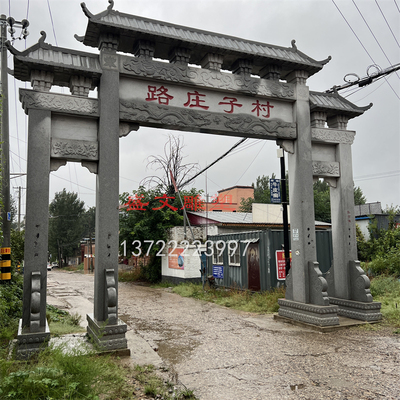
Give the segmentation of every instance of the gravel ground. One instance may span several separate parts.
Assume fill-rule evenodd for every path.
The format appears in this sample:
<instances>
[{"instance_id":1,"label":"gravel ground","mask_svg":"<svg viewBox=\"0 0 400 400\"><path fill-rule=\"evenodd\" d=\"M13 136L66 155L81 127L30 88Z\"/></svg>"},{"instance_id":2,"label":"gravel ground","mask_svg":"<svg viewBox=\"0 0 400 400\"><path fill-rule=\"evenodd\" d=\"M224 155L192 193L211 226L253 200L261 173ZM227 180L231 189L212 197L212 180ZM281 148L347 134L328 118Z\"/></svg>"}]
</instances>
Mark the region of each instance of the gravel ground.
<instances>
[{"instance_id":1,"label":"gravel ground","mask_svg":"<svg viewBox=\"0 0 400 400\"><path fill-rule=\"evenodd\" d=\"M119 283L119 315L130 327L130 331L146 342L168 367L172 378L193 390L200 400L341 399L400 399L400 336L392 334L392 329L379 329L352 328L330 333L319 333L273 320L272 316L240 312L208 303L178 296L167 289L155 289L129 283ZM59 272L51 272L48 280L56 279L58 292L65 286L66 290L73 287L76 294L92 302L93 294L93 277L79 274L67 274ZM75 305L71 305L72 311L76 312Z\"/></svg>"}]
</instances>

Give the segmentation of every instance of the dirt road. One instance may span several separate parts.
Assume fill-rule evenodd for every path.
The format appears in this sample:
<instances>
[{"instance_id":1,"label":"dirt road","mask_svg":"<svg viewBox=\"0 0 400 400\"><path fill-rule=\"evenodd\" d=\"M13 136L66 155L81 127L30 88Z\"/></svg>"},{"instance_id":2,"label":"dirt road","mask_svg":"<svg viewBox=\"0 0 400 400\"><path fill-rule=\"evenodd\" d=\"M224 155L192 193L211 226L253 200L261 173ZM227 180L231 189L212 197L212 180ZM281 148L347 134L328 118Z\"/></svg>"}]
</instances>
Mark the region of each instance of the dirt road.
<instances>
[{"instance_id":1,"label":"dirt road","mask_svg":"<svg viewBox=\"0 0 400 400\"><path fill-rule=\"evenodd\" d=\"M400 337L384 330L370 331L358 328L323 334L275 321L270 315L261 315L239 312L209 303L181 297L170 292L166 289L153 289L143 286L125 283L119 283L119 315L129 326L133 357L152 360L155 364L164 362L179 381L194 391L201 400L342 399L400 399ZM53 299L66 305L74 312L88 313L93 296L93 276L53 271L48 276L49 303Z\"/></svg>"}]
</instances>

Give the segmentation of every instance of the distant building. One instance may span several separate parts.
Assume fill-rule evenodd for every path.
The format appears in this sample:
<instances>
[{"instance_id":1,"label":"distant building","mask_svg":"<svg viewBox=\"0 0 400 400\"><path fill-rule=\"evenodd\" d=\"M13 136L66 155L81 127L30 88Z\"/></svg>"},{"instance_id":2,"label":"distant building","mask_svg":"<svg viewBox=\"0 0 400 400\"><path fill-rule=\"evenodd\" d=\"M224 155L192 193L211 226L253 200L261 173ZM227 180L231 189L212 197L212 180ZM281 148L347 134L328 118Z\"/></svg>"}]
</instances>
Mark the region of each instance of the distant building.
<instances>
[{"instance_id":1,"label":"distant building","mask_svg":"<svg viewBox=\"0 0 400 400\"><path fill-rule=\"evenodd\" d=\"M377 228L387 230L389 226L388 214L384 214L382 211L381 202L375 202L373 203L368 203L363 205L359 205L355 206L355 217L356 223L360 229L365 239L367 240L370 238L369 229L370 224L376 220ZM400 215L396 215L394 220L398 227L400 227Z\"/></svg>"},{"instance_id":2,"label":"distant building","mask_svg":"<svg viewBox=\"0 0 400 400\"><path fill-rule=\"evenodd\" d=\"M229 188L218 191L218 195L211 199L211 202L205 203L206 209L205 211L228 212L238 212L241 204L242 199L250 198L254 199L254 188L251 186L234 186Z\"/></svg>"}]
</instances>

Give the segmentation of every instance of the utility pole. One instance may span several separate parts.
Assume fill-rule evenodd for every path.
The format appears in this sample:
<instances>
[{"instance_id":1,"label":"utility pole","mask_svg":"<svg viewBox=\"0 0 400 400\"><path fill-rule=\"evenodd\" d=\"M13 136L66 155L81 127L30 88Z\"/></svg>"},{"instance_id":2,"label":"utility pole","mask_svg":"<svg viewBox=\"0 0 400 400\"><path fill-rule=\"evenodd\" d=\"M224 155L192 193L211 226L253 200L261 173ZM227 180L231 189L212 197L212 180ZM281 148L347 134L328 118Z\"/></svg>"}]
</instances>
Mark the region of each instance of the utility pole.
<instances>
[{"instance_id":1,"label":"utility pole","mask_svg":"<svg viewBox=\"0 0 400 400\"><path fill-rule=\"evenodd\" d=\"M10 188L9 135L9 119L8 96L8 79L7 50L5 44L7 40L7 26L9 26L9 31L13 40L15 35L14 24L22 27L21 35L18 39L25 38L29 34L27 30L29 23L26 19L20 22L16 21L11 17L7 18L3 13L0 17L1 33L0 39L1 53L1 100L2 104L1 115L1 161L2 183L2 200L1 215L2 221L3 240L0 253L2 257L1 261L0 282L11 281L11 243L10 232L11 222L10 199Z\"/></svg>"},{"instance_id":2,"label":"utility pole","mask_svg":"<svg viewBox=\"0 0 400 400\"><path fill-rule=\"evenodd\" d=\"M284 248L285 261L285 265L286 277L289 273L290 267L290 258L289 239L288 216L288 212L287 208L288 204L287 200L286 179L285 163L284 150L282 149L278 149L278 157L280 158L281 176L282 205L283 211Z\"/></svg>"}]
</instances>

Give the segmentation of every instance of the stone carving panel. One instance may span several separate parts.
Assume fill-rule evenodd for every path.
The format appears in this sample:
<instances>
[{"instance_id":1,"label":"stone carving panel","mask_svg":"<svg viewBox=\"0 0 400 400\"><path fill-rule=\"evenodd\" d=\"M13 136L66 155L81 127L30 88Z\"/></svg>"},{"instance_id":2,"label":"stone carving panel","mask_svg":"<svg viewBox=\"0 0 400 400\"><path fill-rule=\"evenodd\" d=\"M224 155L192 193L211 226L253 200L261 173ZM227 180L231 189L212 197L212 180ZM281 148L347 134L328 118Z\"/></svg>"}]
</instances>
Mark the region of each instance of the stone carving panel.
<instances>
[{"instance_id":1,"label":"stone carving panel","mask_svg":"<svg viewBox=\"0 0 400 400\"><path fill-rule=\"evenodd\" d=\"M182 130L199 131L206 133L225 134L234 134L257 138L274 139L280 138L289 139L296 139L296 123L287 123L277 119L263 120L245 114L227 115L220 116L220 114L202 111L189 110L171 107L167 107L140 102L121 100L120 105L120 119L126 121L135 121L142 125L172 129Z\"/></svg>"},{"instance_id":2,"label":"stone carving panel","mask_svg":"<svg viewBox=\"0 0 400 400\"><path fill-rule=\"evenodd\" d=\"M291 84L236 74L227 73L209 69L188 67L183 65L175 64L168 64L141 58L134 58L121 56L121 72L143 77L181 83L188 83L206 88L210 88L231 91L238 91L245 93L256 95L289 99L294 99L294 88Z\"/></svg>"},{"instance_id":3,"label":"stone carving panel","mask_svg":"<svg viewBox=\"0 0 400 400\"><path fill-rule=\"evenodd\" d=\"M52 139L51 146L51 157L56 158L72 159L81 160L98 160L98 142L94 142L73 140L68 140Z\"/></svg>"},{"instance_id":4,"label":"stone carving panel","mask_svg":"<svg viewBox=\"0 0 400 400\"><path fill-rule=\"evenodd\" d=\"M318 161L314 161L312 162L313 170L313 174L314 176L323 177L340 177L340 164L337 162L328 162Z\"/></svg>"},{"instance_id":5,"label":"stone carving panel","mask_svg":"<svg viewBox=\"0 0 400 400\"><path fill-rule=\"evenodd\" d=\"M346 131L333 129L323 128L312 128L312 141L328 143L339 144L339 143L344 144L349 144L349 145L353 144L355 136L355 131Z\"/></svg>"},{"instance_id":6,"label":"stone carving panel","mask_svg":"<svg viewBox=\"0 0 400 400\"><path fill-rule=\"evenodd\" d=\"M42 109L59 112L72 113L82 115L99 115L98 106L98 100L73 96L69 95L46 93L31 91L33 90L20 89L20 99L26 113L29 108Z\"/></svg>"},{"instance_id":7,"label":"stone carving panel","mask_svg":"<svg viewBox=\"0 0 400 400\"><path fill-rule=\"evenodd\" d=\"M106 314L107 312L106 318L108 321L108 325L115 325L117 322L117 294L116 283L114 275L114 269L105 269L106 289Z\"/></svg>"}]
</instances>

